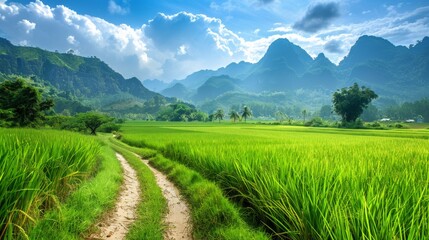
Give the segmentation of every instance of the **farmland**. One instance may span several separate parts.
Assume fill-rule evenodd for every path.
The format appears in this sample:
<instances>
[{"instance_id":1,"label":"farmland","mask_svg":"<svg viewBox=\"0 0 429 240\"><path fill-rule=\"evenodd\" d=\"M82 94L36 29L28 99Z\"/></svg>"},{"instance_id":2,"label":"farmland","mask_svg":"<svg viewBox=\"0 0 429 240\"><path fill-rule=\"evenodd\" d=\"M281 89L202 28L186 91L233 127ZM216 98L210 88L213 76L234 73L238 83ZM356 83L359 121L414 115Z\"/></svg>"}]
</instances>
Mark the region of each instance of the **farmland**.
<instances>
[{"instance_id":1,"label":"farmland","mask_svg":"<svg viewBox=\"0 0 429 240\"><path fill-rule=\"evenodd\" d=\"M429 131L420 129L390 130L354 130L323 128L312 128L285 126L267 126L251 124L175 123L129 122L122 129L122 140L131 145L156 149L170 159L177 161L197 171L207 178L218 183L229 197L247 209L256 224L265 226L267 230L275 236L290 239L423 239L429 235Z\"/></svg>"}]
</instances>

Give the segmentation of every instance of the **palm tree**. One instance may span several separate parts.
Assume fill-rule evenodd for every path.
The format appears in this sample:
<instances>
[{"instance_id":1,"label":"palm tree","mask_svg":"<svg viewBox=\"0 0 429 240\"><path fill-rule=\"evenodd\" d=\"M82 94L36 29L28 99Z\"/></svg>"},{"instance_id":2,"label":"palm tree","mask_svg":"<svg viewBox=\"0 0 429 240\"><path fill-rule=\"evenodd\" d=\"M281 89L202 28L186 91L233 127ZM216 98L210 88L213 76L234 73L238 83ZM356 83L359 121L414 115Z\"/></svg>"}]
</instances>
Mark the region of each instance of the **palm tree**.
<instances>
[{"instance_id":1,"label":"palm tree","mask_svg":"<svg viewBox=\"0 0 429 240\"><path fill-rule=\"evenodd\" d=\"M278 111L277 113L276 111L276 115L275 113L277 119L281 124L282 122L283 121L288 119L288 118L287 114L284 113L280 111Z\"/></svg>"},{"instance_id":2,"label":"palm tree","mask_svg":"<svg viewBox=\"0 0 429 240\"><path fill-rule=\"evenodd\" d=\"M224 113L223 109L219 109L214 113L214 117L215 121L217 119L219 120L219 124L221 120L223 120L225 114Z\"/></svg>"},{"instance_id":3,"label":"palm tree","mask_svg":"<svg viewBox=\"0 0 429 240\"><path fill-rule=\"evenodd\" d=\"M307 111L305 109L302 111L303 117L304 122L305 124L306 114L307 116Z\"/></svg>"},{"instance_id":4,"label":"palm tree","mask_svg":"<svg viewBox=\"0 0 429 240\"><path fill-rule=\"evenodd\" d=\"M230 117L231 120L232 118L235 124L236 120L240 118L240 116L236 111L232 110L230 113L229 117Z\"/></svg>"},{"instance_id":5,"label":"palm tree","mask_svg":"<svg viewBox=\"0 0 429 240\"><path fill-rule=\"evenodd\" d=\"M252 116L252 112L249 107L245 106L243 110L242 117L243 118L245 119L245 123L247 119L247 118Z\"/></svg>"}]
</instances>

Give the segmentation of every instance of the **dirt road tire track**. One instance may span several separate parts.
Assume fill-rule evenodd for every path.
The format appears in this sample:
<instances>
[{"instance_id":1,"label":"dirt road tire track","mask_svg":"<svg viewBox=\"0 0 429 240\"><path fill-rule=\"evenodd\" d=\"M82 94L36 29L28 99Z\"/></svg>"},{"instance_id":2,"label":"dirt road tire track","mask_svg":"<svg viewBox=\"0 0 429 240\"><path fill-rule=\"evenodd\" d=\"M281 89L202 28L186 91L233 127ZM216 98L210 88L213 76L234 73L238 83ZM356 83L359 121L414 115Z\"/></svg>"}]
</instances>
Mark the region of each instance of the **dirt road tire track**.
<instances>
[{"instance_id":1,"label":"dirt road tire track","mask_svg":"<svg viewBox=\"0 0 429 240\"><path fill-rule=\"evenodd\" d=\"M140 201L140 185L138 180L136 171L131 167L124 157L120 154L116 152L116 156L120 163L123 170L124 180L122 184L120 193L114 209L104 220L97 225L100 230L98 233L92 235L87 239L124 239L128 231L130 226L134 221L136 217L137 206Z\"/></svg>"}]
</instances>

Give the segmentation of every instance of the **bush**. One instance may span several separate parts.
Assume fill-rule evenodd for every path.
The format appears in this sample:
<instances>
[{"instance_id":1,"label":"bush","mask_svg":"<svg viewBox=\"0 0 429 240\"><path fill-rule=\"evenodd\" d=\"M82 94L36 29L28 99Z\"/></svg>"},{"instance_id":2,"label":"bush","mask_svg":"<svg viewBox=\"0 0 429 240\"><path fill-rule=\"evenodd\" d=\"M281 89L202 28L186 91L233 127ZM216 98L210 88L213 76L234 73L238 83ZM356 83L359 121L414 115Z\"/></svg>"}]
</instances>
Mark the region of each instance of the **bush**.
<instances>
[{"instance_id":1,"label":"bush","mask_svg":"<svg viewBox=\"0 0 429 240\"><path fill-rule=\"evenodd\" d=\"M324 126L324 124L322 118L318 117L316 117L312 119L304 124L305 126L309 126L318 127Z\"/></svg>"},{"instance_id":2,"label":"bush","mask_svg":"<svg viewBox=\"0 0 429 240\"><path fill-rule=\"evenodd\" d=\"M111 133L115 131L119 131L119 130L121 126L112 122L108 122L110 123L106 123L102 125L101 125L98 131L101 132L107 133Z\"/></svg>"},{"instance_id":3,"label":"bush","mask_svg":"<svg viewBox=\"0 0 429 240\"><path fill-rule=\"evenodd\" d=\"M361 129L365 128L364 123L362 120L363 119L358 118L356 121L352 122L342 122L340 126L341 127L346 128L357 129Z\"/></svg>"}]
</instances>

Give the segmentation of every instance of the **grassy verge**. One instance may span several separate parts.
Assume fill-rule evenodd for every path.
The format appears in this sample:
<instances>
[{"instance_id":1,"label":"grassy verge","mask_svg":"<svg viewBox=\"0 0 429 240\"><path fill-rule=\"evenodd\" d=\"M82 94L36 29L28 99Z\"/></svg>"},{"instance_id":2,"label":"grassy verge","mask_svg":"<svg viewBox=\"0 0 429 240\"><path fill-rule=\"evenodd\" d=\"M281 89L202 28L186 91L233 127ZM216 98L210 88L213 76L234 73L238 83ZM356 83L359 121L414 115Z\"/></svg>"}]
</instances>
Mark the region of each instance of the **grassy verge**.
<instances>
[{"instance_id":1,"label":"grassy verge","mask_svg":"<svg viewBox=\"0 0 429 240\"><path fill-rule=\"evenodd\" d=\"M116 197L122 180L122 171L119 163L116 158L113 150L109 146L104 145L101 150L101 163L99 167L98 172L93 178L86 182L82 183L78 190L72 193L63 205L58 208L48 212L42 220L38 222L29 235L30 239L80 239L90 232L92 227L107 210L113 207L116 201Z\"/></svg>"},{"instance_id":2,"label":"grassy verge","mask_svg":"<svg viewBox=\"0 0 429 240\"><path fill-rule=\"evenodd\" d=\"M221 190L215 184L204 179L200 174L164 157L160 154L154 155L154 151L149 149L144 149L127 146L123 143L113 140L116 144L124 146L129 150L136 152L145 158L150 158L150 163L167 174L170 179L179 187L190 205L194 229L194 239L269 239L262 230L256 229L252 229L242 218L237 208L223 195Z\"/></svg>"},{"instance_id":3,"label":"grassy verge","mask_svg":"<svg viewBox=\"0 0 429 240\"><path fill-rule=\"evenodd\" d=\"M121 143L113 139L110 144L113 149L123 155L132 167L136 170L141 189L142 199L138 206L137 214L137 218L126 237L128 239L149 239L154 240L159 239L163 239L164 226L163 225L163 217L165 214L166 202L159 187L158 187L154 176L150 169L137 157L129 150L136 150L137 153L146 156L145 154L150 154L151 151L138 150L128 147Z\"/></svg>"}]
</instances>

